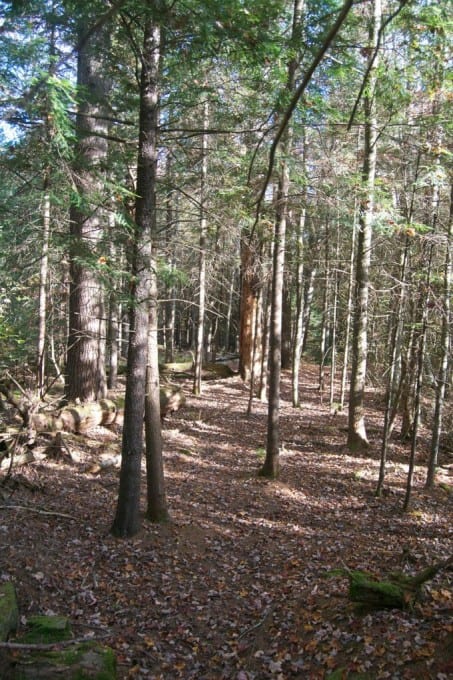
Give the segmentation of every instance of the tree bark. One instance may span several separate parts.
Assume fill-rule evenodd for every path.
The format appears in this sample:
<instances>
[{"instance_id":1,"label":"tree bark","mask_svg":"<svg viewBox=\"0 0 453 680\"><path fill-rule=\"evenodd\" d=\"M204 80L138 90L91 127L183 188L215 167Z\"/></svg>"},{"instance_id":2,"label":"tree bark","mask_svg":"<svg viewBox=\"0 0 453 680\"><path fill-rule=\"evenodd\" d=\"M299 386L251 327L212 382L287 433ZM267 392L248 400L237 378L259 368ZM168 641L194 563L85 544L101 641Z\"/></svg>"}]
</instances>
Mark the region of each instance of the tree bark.
<instances>
[{"instance_id":1,"label":"tree bark","mask_svg":"<svg viewBox=\"0 0 453 680\"><path fill-rule=\"evenodd\" d=\"M48 184L49 180L47 176L44 183L43 210L43 238L41 252L39 292L38 327L38 344L37 348L38 368L38 391L41 398L44 396L44 391L46 368L45 362L46 356L46 334L47 312L47 286L49 255L50 223L50 197Z\"/></svg>"},{"instance_id":2,"label":"tree bark","mask_svg":"<svg viewBox=\"0 0 453 680\"><path fill-rule=\"evenodd\" d=\"M365 123L364 160L362 178L364 189L360 207L359 219L356 276L355 306L353 327L351 380L349 402L348 446L352 452L366 448L369 444L366 432L364 403L366 380L368 341L368 300L372 239L372 221L374 209L374 192L376 167L377 147L376 93L378 58L374 53L378 46L379 31L382 19L381 0L373 0L373 15L370 27L370 47L374 60L370 68L368 88L369 94L365 96Z\"/></svg>"},{"instance_id":3,"label":"tree bark","mask_svg":"<svg viewBox=\"0 0 453 680\"><path fill-rule=\"evenodd\" d=\"M193 391L195 395L200 395L202 390L202 372L204 340L204 332L206 297L206 259L207 237L207 224L206 201L208 162L208 137L205 131L202 137L202 148L200 198L200 224L199 247L199 291L197 325ZM205 101L203 113L203 122L204 130L207 130L209 123L209 105L208 100Z\"/></svg>"},{"instance_id":4,"label":"tree bark","mask_svg":"<svg viewBox=\"0 0 453 680\"><path fill-rule=\"evenodd\" d=\"M106 393L105 366L105 327L103 289L97 273L98 259L101 254L99 247L104 232L105 212L102 206L108 147L107 139L108 127L106 120L106 99L110 87L103 56L109 41L110 30L108 24L103 24L95 31L88 32L87 20L83 20L79 33L89 37L80 45L78 57L78 84L82 99L79 106L76 124L78 143L77 157L73 169L73 179L77 194L72 203L70 214L70 272L69 325L66 397L70 400L90 401L104 397Z\"/></svg>"},{"instance_id":5,"label":"tree bark","mask_svg":"<svg viewBox=\"0 0 453 680\"><path fill-rule=\"evenodd\" d=\"M269 373L269 387L266 456L264 462L259 475L274 478L278 477L279 469L280 430L279 425L280 383L282 361L283 293L286 233L289 209L289 195L290 177L288 160L291 150L291 131L287 128L283 137L281 164L280 163L274 239L270 334L269 345L270 350ZM300 49L300 43L304 2L300 0L294 0L291 45L296 55ZM293 56L288 63L287 80L286 87L289 94L294 94L296 87L296 74L298 63L297 56Z\"/></svg>"},{"instance_id":6,"label":"tree bark","mask_svg":"<svg viewBox=\"0 0 453 680\"><path fill-rule=\"evenodd\" d=\"M292 367L292 405L297 408L300 404L299 397L299 378L301 359L303 336L304 298L303 292L304 288L304 231L306 210L304 205L301 212L298 224L296 236L297 260L296 289L296 306L295 329L293 344Z\"/></svg>"},{"instance_id":7,"label":"tree bark","mask_svg":"<svg viewBox=\"0 0 453 680\"><path fill-rule=\"evenodd\" d=\"M433 422L431 443L426 482L426 488L432 488L434 484L436 471L438 463L438 456L442 430L444 404L449 370L449 356L451 341L450 333L451 321L452 260L452 234L453 212L453 187L452 185L450 200L450 215L448 229L446 236L447 241L443 280L442 311L442 321L440 345L440 360L436 384L436 396Z\"/></svg>"},{"instance_id":8,"label":"tree bark","mask_svg":"<svg viewBox=\"0 0 453 680\"><path fill-rule=\"evenodd\" d=\"M256 245L255 238L251 243L248 238L248 234L244 234L241 240L240 250L241 262L241 291L240 314L239 361L239 367L241 378L245 381L249 381L252 375L253 367L254 329L254 320L256 317L258 302L259 282L259 271L260 267L258 249Z\"/></svg>"},{"instance_id":9,"label":"tree bark","mask_svg":"<svg viewBox=\"0 0 453 680\"><path fill-rule=\"evenodd\" d=\"M149 18L145 26L142 59L140 91L139 146L137 169L137 195L135 213L135 246L131 303L130 337L129 341L120 481L116 514L112 527L112 534L122 537L131 537L140 530L140 512L141 465L143 450L143 420L145 409L146 377L148 358L148 336L150 309L150 293L155 285L152 278L152 250L151 241L155 216L155 186L157 155L158 65L160 39L160 30ZM159 413L159 407L155 402L155 388L147 410L154 409L151 423L155 424L155 412ZM154 366L155 356L150 356L151 367L150 380L155 380ZM158 428L153 433L157 442L160 438L160 421ZM152 457L151 443L147 442ZM154 297L151 304L156 302Z\"/></svg>"}]
</instances>

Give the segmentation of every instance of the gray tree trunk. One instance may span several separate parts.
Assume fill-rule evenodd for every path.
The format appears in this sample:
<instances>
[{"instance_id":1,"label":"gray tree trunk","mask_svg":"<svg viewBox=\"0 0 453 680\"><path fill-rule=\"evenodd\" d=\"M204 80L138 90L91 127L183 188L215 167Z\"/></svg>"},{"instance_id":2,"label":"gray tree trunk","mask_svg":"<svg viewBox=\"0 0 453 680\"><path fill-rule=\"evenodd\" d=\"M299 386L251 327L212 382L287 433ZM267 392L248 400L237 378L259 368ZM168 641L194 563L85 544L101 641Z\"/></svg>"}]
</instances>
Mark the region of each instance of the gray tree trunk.
<instances>
[{"instance_id":1,"label":"gray tree trunk","mask_svg":"<svg viewBox=\"0 0 453 680\"><path fill-rule=\"evenodd\" d=\"M78 55L78 81L80 100L76 122L77 152L73 170L73 180L78 196L73 200L70 212L70 271L69 326L66 379L66 395L69 400L92 401L106 396L105 361L105 346L106 340L103 287L97 273L98 261L100 254L99 245L103 237L106 215L103 205L106 167L108 153L106 111L106 101L110 86L104 61L104 54L109 42L110 30L107 22L92 33L88 32L88 22L84 20L80 29L80 36L84 37Z\"/></svg>"},{"instance_id":2,"label":"gray tree trunk","mask_svg":"<svg viewBox=\"0 0 453 680\"><path fill-rule=\"evenodd\" d=\"M147 398L147 431L151 439L147 441L147 460L160 455L159 448L161 435L159 398L156 399L155 352L148 358L150 299L154 310L156 303L155 283L152 267L152 237L155 220L155 189L157 154L157 131L159 96L158 89L160 30L152 20L148 20L145 27L142 60L140 92L139 145L137 169L137 194L135 214L135 246L133 270L134 285L131 294L131 305L123 436L119 491L116 513L112 527L112 534L122 537L130 537L140 530L140 508L141 464L143 453L143 420L144 416L148 365L148 383L152 383L152 389ZM156 315L150 317L153 323L151 333L155 332ZM149 476L154 474L148 466Z\"/></svg>"},{"instance_id":3,"label":"gray tree trunk","mask_svg":"<svg viewBox=\"0 0 453 680\"><path fill-rule=\"evenodd\" d=\"M200 197L200 224L199 247L199 289L195 359L193 391L195 395L200 395L202 390L202 366L203 362L204 330L206 298L206 259L207 237L207 219L206 206L207 194L208 150L208 137L205 132L202 137L202 159L201 174ZM203 124L205 131L208 127L209 119L209 104L206 99L203 112Z\"/></svg>"}]
</instances>

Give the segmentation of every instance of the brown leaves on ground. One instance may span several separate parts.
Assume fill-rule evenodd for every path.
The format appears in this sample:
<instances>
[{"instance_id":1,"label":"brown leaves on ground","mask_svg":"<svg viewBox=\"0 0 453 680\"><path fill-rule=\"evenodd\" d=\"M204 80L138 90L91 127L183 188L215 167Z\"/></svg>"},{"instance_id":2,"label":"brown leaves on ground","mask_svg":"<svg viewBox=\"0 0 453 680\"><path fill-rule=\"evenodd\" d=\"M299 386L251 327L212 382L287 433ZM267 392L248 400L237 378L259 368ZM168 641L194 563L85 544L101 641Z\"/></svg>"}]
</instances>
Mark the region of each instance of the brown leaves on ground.
<instances>
[{"instance_id":1,"label":"brown leaves on ground","mask_svg":"<svg viewBox=\"0 0 453 680\"><path fill-rule=\"evenodd\" d=\"M237 378L205 384L202 398L189 397L186 407L167 421L164 431L167 490L172 523L161 527L144 522L142 533L130 541L115 540L108 532L115 512L118 469L93 465L101 455L116 455L121 443L76 437L68 445L79 450L72 460L38 462L20 471L34 484L12 487L11 507L0 509L0 578L15 580L22 615L53 612L70 617L75 634L105 635L118 656L120 678L219 680L357 678L447 679L453 675L452 647L453 643L451 572L443 572L427 585L424 598L413 611L386 610L358 614L347 598L347 581L327 575L332 569L345 567L367 571L378 577L399 569L411 574L452 554L451 495L439 486L430 494L423 491L424 469L417 467L412 511L401 514L408 450L392 442L385 495L380 499L373 497L378 471L380 412L370 412L372 446L364 457L351 456L345 446L345 414L331 416L314 387L314 370L303 369L301 410L292 409L288 401L282 401L281 426L283 447L279 482L266 481L256 475L262 461L266 422L266 406L255 401L253 415L246 417L248 390ZM22 509L26 506L56 513L47 515Z\"/></svg>"}]
</instances>

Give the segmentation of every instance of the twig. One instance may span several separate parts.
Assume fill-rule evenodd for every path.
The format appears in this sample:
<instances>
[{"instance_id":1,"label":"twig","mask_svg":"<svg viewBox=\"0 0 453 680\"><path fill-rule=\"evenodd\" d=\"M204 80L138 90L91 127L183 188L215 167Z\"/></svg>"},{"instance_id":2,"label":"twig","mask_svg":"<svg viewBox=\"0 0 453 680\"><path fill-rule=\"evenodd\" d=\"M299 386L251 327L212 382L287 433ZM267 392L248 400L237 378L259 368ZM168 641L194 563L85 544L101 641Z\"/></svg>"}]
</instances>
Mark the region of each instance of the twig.
<instances>
[{"instance_id":1,"label":"twig","mask_svg":"<svg viewBox=\"0 0 453 680\"><path fill-rule=\"evenodd\" d=\"M48 516L55 516L74 520L77 519L73 516L66 514L53 511L47 511L41 510L37 508L33 508L29 506L16 505L12 505L8 504L9 505L0 505L0 509L16 509L25 510L29 511Z\"/></svg>"},{"instance_id":2,"label":"twig","mask_svg":"<svg viewBox=\"0 0 453 680\"><path fill-rule=\"evenodd\" d=\"M262 619L252 626L247 629L237 637L237 640L240 640L251 632L262 626L273 610L275 608L272 606L270 607L269 607Z\"/></svg>"},{"instance_id":3,"label":"twig","mask_svg":"<svg viewBox=\"0 0 453 680\"><path fill-rule=\"evenodd\" d=\"M0 642L0 648L16 650L25 650L48 651L82 643L89 642L108 637L108 633L96 637L88 636L60 641L52 643L24 643Z\"/></svg>"},{"instance_id":4,"label":"twig","mask_svg":"<svg viewBox=\"0 0 453 680\"><path fill-rule=\"evenodd\" d=\"M5 373L6 377L10 379L26 399L30 400L30 396L24 389L20 384L8 371L5 371Z\"/></svg>"}]
</instances>

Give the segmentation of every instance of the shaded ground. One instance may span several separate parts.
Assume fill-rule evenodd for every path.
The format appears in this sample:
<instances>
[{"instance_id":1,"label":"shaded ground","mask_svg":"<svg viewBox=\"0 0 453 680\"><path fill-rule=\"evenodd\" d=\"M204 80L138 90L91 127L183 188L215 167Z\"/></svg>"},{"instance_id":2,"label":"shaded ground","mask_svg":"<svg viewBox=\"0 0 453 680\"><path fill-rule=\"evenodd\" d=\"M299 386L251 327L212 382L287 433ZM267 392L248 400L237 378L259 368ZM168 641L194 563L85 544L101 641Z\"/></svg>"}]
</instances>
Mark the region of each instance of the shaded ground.
<instances>
[{"instance_id":1,"label":"shaded ground","mask_svg":"<svg viewBox=\"0 0 453 680\"><path fill-rule=\"evenodd\" d=\"M389 463L386 494L381 500L373 496L378 468L380 411L370 412L372 445L367 457L352 457L345 447L345 415L330 416L328 407L319 404L315 368L303 367L301 411L292 410L289 401L282 401L282 473L278 483L257 478L265 441L266 407L256 402L253 416L246 417L248 391L237 378L205 384L202 398L188 397L188 406L168 420L164 430L167 488L172 524L162 527L145 523L141 534L127 543L108 535L116 504L118 473L113 467L93 475L92 461L101 453L118 450L120 442L102 437L79 438L80 463L52 462L33 463L19 473L38 487L33 492L21 484L0 508L0 579L14 579L23 615L53 612L71 617L75 634L99 636L118 652L119 678L234 680L305 678L354 678L416 678L444 680L453 676L452 574L444 572L429 584L424 600L411 613L394 610L358 614L347 600L347 582L341 577L327 577L329 570L344 566L370 571L378 576L401 569L411 574L453 553L452 495L440 487L428 494L423 491L424 469L417 467L412 511L401 514L408 450L393 442ZM47 515L29 511L24 506L71 516Z\"/></svg>"}]
</instances>

